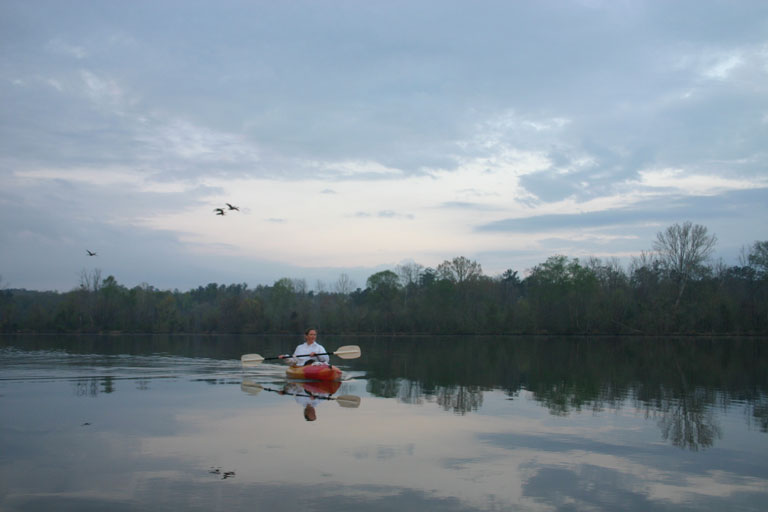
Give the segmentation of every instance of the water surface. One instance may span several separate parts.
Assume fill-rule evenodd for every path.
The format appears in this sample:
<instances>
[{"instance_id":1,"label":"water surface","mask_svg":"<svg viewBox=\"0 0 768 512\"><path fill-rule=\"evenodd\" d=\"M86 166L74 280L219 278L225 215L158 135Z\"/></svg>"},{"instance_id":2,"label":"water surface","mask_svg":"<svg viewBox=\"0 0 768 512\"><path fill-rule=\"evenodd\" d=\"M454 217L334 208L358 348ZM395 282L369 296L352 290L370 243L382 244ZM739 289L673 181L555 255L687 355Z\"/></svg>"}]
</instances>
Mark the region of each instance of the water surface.
<instances>
[{"instance_id":1,"label":"water surface","mask_svg":"<svg viewBox=\"0 0 768 512\"><path fill-rule=\"evenodd\" d=\"M329 351L350 343L362 346L361 359L333 361L345 369L345 381L332 390L286 383L281 365L267 363L243 369L238 356L254 352L269 356L290 351L299 337L257 337L109 336L99 337L0 336L0 511L82 510L469 510L767 510L768 498L768 345L761 339L499 338L444 337L386 338L325 337L321 341ZM305 420L306 403L314 402L316 421Z\"/></svg>"}]
</instances>

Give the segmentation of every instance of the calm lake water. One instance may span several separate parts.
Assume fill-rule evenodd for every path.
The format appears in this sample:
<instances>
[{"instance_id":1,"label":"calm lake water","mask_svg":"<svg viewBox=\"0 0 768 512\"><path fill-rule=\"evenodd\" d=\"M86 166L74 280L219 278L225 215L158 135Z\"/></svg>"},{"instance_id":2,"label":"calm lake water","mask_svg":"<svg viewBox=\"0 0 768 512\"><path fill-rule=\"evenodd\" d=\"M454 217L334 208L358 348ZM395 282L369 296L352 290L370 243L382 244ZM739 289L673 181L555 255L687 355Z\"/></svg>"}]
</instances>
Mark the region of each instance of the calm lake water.
<instances>
[{"instance_id":1,"label":"calm lake water","mask_svg":"<svg viewBox=\"0 0 768 512\"><path fill-rule=\"evenodd\" d=\"M768 339L683 339L472 337L324 337L318 339L331 352L344 345L360 345L363 356L353 360L333 359L346 373L338 389L286 383L283 366L269 362L243 369L239 359L244 352L269 356L292 351L301 337L262 337L106 336L102 337L0 336L0 511L14 511L243 510L384 511L713 510L768 511ZM306 403L314 401L315 421L305 421ZM308 398L308 391L324 398Z\"/></svg>"}]
</instances>

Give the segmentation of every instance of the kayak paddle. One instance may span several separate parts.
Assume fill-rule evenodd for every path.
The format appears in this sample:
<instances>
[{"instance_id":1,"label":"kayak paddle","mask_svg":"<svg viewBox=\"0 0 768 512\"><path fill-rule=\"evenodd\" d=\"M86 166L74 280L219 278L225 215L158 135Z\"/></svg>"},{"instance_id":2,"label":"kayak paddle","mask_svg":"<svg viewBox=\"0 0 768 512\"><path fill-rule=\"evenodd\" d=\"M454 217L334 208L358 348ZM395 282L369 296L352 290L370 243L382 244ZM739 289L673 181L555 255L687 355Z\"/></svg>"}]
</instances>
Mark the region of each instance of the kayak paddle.
<instances>
[{"instance_id":1,"label":"kayak paddle","mask_svg":"<svg viewBox=\"0 0 768 512\"><path fill-rule=\"evenodd\" d=\"M257 383L245 379L241 384L241 389L250 394L256 395L262 390L270 391L292 396L307 397L317 399L332 400L337 402L341 407L350 408L358 408L361 402L361 397L354 395L341 395L337 397L299 393L281 392L280 390L264 387Z\"/></svg>"},{"instance_id":2,"label":"kayak paddle","mask_svg":"<svg viewBox=\"0 0 768 512\"><path fill-rule=\"evenodd\" d=\"M343 359L353 359L361 357L361 350L359 346L355 345L350 345L348 346L343 346L331 353L327 353L314 354L317 355L335 355ZM266 360L274 360L281 359L281 356L273 357L269 357L265 358L258 354L246 354L241 356L241 363L248 365L257 365ZM295 357L313 357L307 354L308 355L300 355ZM284 356L288 358L293 356Z\"/></svg>"}]
</instances>

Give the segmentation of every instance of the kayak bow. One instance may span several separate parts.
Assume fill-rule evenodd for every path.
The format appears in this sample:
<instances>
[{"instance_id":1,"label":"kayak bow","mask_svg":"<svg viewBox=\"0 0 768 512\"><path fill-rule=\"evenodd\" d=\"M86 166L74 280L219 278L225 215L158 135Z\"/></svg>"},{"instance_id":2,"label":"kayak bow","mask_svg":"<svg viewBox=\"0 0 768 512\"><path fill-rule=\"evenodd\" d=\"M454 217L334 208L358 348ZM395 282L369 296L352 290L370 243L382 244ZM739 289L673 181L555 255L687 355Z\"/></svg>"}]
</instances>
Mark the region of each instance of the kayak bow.
<instances>
[{"instance_id":1,"label":"kayak bow","mask_svg":"<svg viewBox=\"0 0 768 512\"><path fill-rule=\"evenodd\" d=\"M326 364L311 364L313 365L301 366L291 366L286 369L286 377L293 379L313 380L322 381L336 381L341 380L342 371L337 367Z\"/></svg>"}]
</instances>

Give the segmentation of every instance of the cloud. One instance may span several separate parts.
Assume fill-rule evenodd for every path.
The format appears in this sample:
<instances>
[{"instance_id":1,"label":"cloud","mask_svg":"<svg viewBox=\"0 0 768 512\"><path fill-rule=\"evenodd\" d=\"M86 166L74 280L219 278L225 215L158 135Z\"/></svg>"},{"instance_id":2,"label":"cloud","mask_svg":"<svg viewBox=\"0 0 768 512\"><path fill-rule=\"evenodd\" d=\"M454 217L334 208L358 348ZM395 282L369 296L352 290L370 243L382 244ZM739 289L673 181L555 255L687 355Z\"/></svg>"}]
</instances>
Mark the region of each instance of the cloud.
<instances>
[{"instance_id":1,"label":"cloud","mask_svg":"<svg viewBox=\"0 0 768 512\"><path fill-rule=\"evenodd\" d=\"M638 172L640 177L637 184L644 187L654 188L669 189L677 193L702 196L717 195L730 191L737 190L762 189L768 188L768 176L751 179L745 178L732 178L720 175L687 173L681 169L673 169L646 170Z\"/></svg>"},{"instance_id":2,"label":"cloud","mask_svg":"<svg viewBox=\"0 0 768 512\"><path fill-rule=\"evenodd\" d=\"M129 98L125 91L115 80L101 76L89 70L81 70L80 74L85 87L84 92L91 101L98 105L116 109L115 113L120 114L122 110L135 100Z\"/></svg>"},{"instance_id":3,"label":"cloud","mask_svg":"<svg viewBox=\"0 0 768 512\"><path fill-rule=\"evenodd\" d=\"M437 206L440 208L450 209L469 210L498 210L498 207L489 206L489 205L478 202L454 201L446 201Z\"/></svg>"},{"instance_id":4,"label":"cloud","mask_svg":"<svg viewBox=\"0 0 768 512\"><path fill-rule=\"evenodd\" d=\"M390 210L382 210L377 212L369 212L359 211L354 214L354 217L361 218L372 218L395 219L402 219L413 220L415 215L409 214L404 214L400 213Z\"/></svg>"},{"instance_id":5,"label":"cloud","mask_svg":"<svg viewBox=\"0 0 768 512\"><path fill-rule=\"evenodd\" d=\"M382 176L391 177L398 177L403 175L402 170L390 167L374 161L332 161L326 162L312 161L307 163L307 166L316 169L318 176L337 179L341 179L353 177L357 178L374 177L378 178Z\"/></svg>"},{"instance_id":6,"label":"cloud","mask_svg":"<svg viewBox=\"0 0 768 512\"><path fill-rule=\"evenodd\" d=\"M138 140L146 144L156 159L167 159L176 158L193 161L200 163L255 165L259 163L259 152L256 145L239 135L216 131L177 119L166 123L158 123L146 133L139 136Z\"/></svg>"},{"instance_id":7,"label":"cloud","mask_svg":"<svg viewBox=\"0 0 768 512\"><path fill-rule=\"evenodd\" d=\"M56 38L49 41L46 46L48 50L56 54L68 56L78 59L83 59L88 56L88 52L82 46L72 45L59 38Z\"/></svg>"},{"instance_id":8,"label":"cloud","mask_svg":"<svg viewBox=\"0 0 768 512\"><path fill-rule=\"evenodd\" d=\"M668 226L688 220L707 227L709 232L718 236L717 256L735 262L742 247L761 235L752 230L754 220L768 214L768 191L763 189L733 191L717 196L667 196L662 204L652 200L637 203L632 208L615 208L583 213L536 215L525 217L503 219L476 226L479 233L495 232L512 237L526 237L528 248L534 248L540 255L538 259L521 254L516 261L525 262L522 266L530 266L546 259L543 255L564 254L574 257L595 256L609 258L615 256L627 261L628 257L639 254L640 250L650 250L656 234ZM494 252L486 253L488 268L496 268L500 265L510 266L509 260L499 259Z\"/></svg>"},{"instance_id":9,"label":"cloud","mask_svg":"<svg viewBox=\"0 0 768 512\"><path fill-rule=\"evenodd\" d=\"M526 233L538 233L554 231L565 231L573 229L584 229L625 226L638 223L661 222L669 218L669 214L653 211L645 212L641 217L637 210L607 210L585 213L536 215L528 217L505 219L488 223L477 227L477 231L501 231Z\"/></svg>"},{"instance_id":10,"label":"cloud","mask_svg":"<svg viewBox=\"0 0 768 512\"><path fill-rule=\"evenodd\" d=\"M0 2L6 29L0 35L5 51L0 75L0 186L7 197L0 234L21 244L24 252L42 254L66 238L124 228L117 240L143 240L169 248L162 256L177 262L173 251L223 253L243 260L292 262L297 269L344 265L360 269L416 257L429 265L471 250L490 259L481 262L488 271L545 260L550 250L627 254L645 249L659 226L688 219L716 227L724 250L764 236L759 219L765 212L768 112L768 52L762 23L768 8L762 1L725 4L590 1L565 4L492 2L481 9L463 2L428 2L418 5L335 2L332 10L312 4L222 5L212 9L187 6L184 24L165 24L176 7L171 4L101 4L87 13ZM214 218L210 210L224 201L238 203L248 215ZM24 275L35 275L22 257L14 263ZM217 274L216 257L199 264ZM309 241L316 249L310 255L300 250ZM517 254L518 261L503 261L501 254ZM753 212L738 212L747 203Z\"/></svg>"},{"instance_id":11,"label":"cloud","mask_svg":"<svg viewBox=\"0 0 768 512\"><path fill-rule=\"evenodd\" d=\"M182 193L190 191L196 187L187 182L172 181L160 182L153 179L153 175L145 172L139 171L132 167L66 168L44 168L15 171L14 176L30 184L51 181L78 183L89 187L104 187L108 189L119 186L123 191L127 188L139 192L154 194ZM103 193L111 193L113 189L104 191Z\"/></svg>"}]
</instances>

